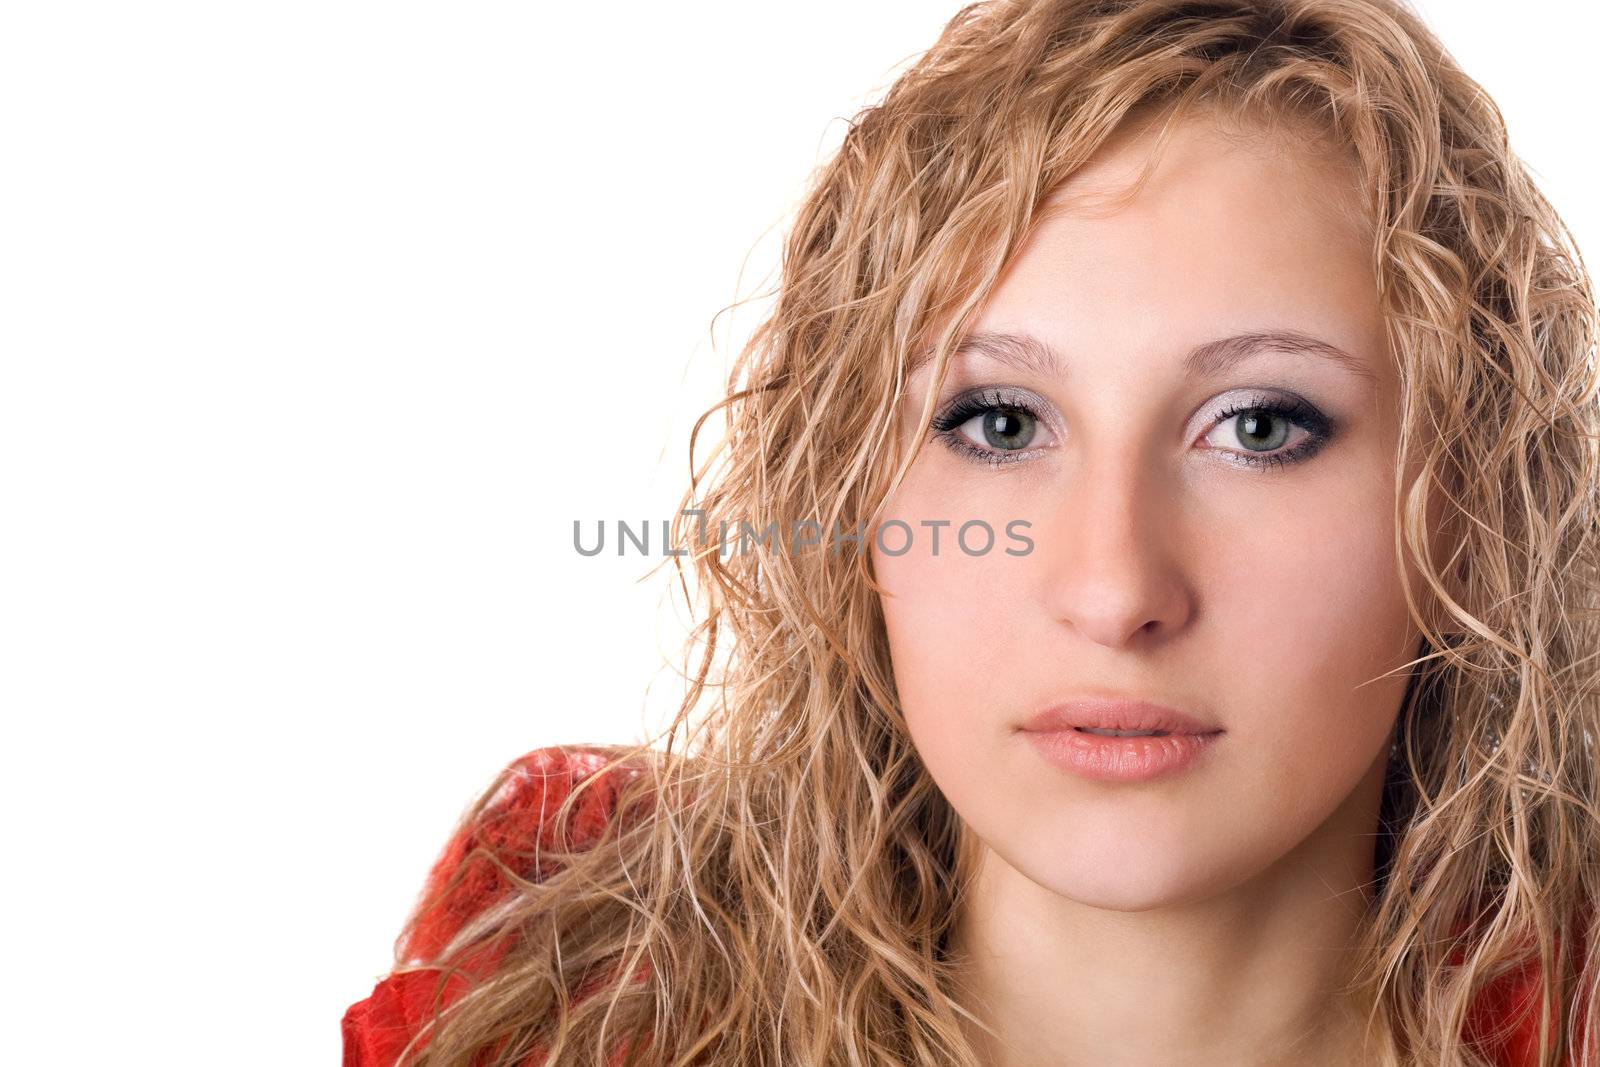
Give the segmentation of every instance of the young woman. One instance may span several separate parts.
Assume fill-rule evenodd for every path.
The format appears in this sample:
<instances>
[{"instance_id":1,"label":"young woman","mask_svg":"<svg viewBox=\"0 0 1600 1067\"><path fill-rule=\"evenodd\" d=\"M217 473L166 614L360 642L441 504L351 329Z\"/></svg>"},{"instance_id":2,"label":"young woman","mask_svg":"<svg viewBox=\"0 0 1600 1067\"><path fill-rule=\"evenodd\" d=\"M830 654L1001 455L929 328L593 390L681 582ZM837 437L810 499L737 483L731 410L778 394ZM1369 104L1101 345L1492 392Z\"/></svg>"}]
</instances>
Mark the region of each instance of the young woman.
<instances>
[{"instance_id":1,"label":"young woman","mask_svg":"<svg viewBox=\"0 0 1600 1067\"><path fill-rule=\"evenodd\" d=\"M675 531L703 597L691 693L662 746L542 748L506 768L448 845L401 940L395 971L345 1017L346 1065L590 1064L1269 1065L1541 1065L1596 1063L1593 899L1600 876L1595 770L1597 318L1590 281L1562 223L1509 149L1498 111L1410 11L1389 0L997 0L965 8L880 104L861 113L806 200L786 244L780 301L743 353L724 403L727 437L696 478Z\"/></svg>"}]
</instances>

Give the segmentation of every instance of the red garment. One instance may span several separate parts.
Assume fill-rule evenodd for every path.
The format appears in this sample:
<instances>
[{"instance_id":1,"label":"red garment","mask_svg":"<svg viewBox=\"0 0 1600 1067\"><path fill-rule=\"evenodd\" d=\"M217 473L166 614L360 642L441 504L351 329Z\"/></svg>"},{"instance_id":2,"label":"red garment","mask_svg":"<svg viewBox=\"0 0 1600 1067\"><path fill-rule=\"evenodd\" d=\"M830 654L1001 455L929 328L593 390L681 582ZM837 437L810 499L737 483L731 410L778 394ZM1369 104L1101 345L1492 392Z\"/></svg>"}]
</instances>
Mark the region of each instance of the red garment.
<instances>
[{"instance_id":1,"label":"red garment","mask_svg":"<svg viewBox=\"0 0 1600 1067\"><path fill-rule=\"evenodd\" d=\"M551 746L528 753L507 767L500 789L474 822L450 840L429 874L421 900L434 903L419 915L400 956L411 963L433 962L470 919L511 892L511 884L499 867L480 857L466 868L459 884L447 896L438 896L476 849L499 856L525 854L557 847L553 817L572 789L623 750L614 746ZM369 997L349 1007L342 1020L343 1067L392 1067L411 1037L432 1014L440 972L426 969L391 974L379 981ZM567 844L572 851L592 845L615 812L620 775L638 772L615 767L581 794L571 814ZM463 967L479 977L492 972L506 946L488 943L471 953ZM446 1003L466 991L468 980L453 975L444 992ZM555 866L522 873L535 880L554 874ZM541 1067L546 1056L537 1053L525 1060L525 1067Z\"/></svg>"},{"instance_id":2,"label":"red garment","mask_svg":"<svg viewBox=\"0 0 1600 1067\"><path fill-rule=\"evenodd\" d=\"M1489 1052L1494 1062L1502 1067L1536 1067L1539 1042L1538 1011L1541 975L1539 959L1534 956L1514 970L1491 983L1474 1001L1463 1031L1466 1037ZM1575 946L1577 968L1582 969L1588 947L1580 939ZM1577 1052L1569 1052L1562 1062L1566 1067L1578 1067ZM1548 1022L1548 1032L1553 1035L1560 1022L1553 1012ZM1465 950L1458 949L1449 956L1451 962L1461 963ZM1581 1033L1583 1005L1579 1004L1576 1030ZM1564 950L1559 941L1556 947L1558 957ZM1463 922L1457 926L1458 934L1464 926Z\"/></svg>"},{"instance_id":3,"label":"red garment","mask_svg":"<svg viewBox=\"0 0 1600 1067\"><path fill-rule=\"evenodd\" d=\"M422 900L429 901L455 875L468 855L480 846L496 854L532 852L536 836L542 849L555 847L551 817L573 788L622 750L614 746L553 746L536 750L512 762L500 790L473 825L453 837L430 872ZM343 1067L392 1067L405 1043L430 1016L438 984L438 971L419 970L392 974L379 981L369 997L350 1006L342 1018ZM1536 1012L1539 973L1536 959L1487 988L1473 1005L1463 1035L1491 1052L1498 1067L1535 1067L1538 1044ZM433 961L470 918L507 894L512 887L501 872L489 862L476 862L451 894L421 915L401 955L416 964ZM570 844L578 849L592 843L615 813L619 774L638 772L616 767L580 797L572 818ZM479 975L491 973L504 947L485 944L469 958L468 969ZM455 976L445 988L446 1002L466 989L466 979ZM525 1061L525 1067L541 1067L545 1056L537 1054ZM532 878L547 877L553 870L532 871ZM620 1062L620 1048L612 1062Z\"/></svg>"}]
</instances>

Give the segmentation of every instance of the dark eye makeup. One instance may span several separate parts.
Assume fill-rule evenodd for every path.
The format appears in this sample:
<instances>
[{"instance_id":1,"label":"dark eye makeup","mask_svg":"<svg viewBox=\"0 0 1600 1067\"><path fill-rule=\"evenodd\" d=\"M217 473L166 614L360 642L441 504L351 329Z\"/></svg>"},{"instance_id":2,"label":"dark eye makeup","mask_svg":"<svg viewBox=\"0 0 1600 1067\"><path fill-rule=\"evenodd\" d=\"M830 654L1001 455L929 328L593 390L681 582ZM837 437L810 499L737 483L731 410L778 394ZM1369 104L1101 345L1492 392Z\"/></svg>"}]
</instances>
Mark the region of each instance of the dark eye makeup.
<instances>
[{"instance_id":1,"label":"dark eye makeup","mask_svg":"<svg viewBox=\"0 0 1600 1067\"><path fill-rule=\"evenodd\" d=\"M959 456L993 466L1026 460L1051 446L1038 443L1050 433L1049 404L1031 391L994 386L965 391L951 400L932 418L931 434ZM1230 419L1236 420L1235 432L1247 448L1217 448L1232 461L1246 468L1275 469L1307 460L1322 449L1336 433L1336 422L1300 396L1261 392L1241 401L1230 401L1212 416L1210 434ZM1305 436L1290 447L1283 447L1296 426ZM1247 447L1253 441L1263 443L1263 448Z\"/></svg>"}]
</instances>

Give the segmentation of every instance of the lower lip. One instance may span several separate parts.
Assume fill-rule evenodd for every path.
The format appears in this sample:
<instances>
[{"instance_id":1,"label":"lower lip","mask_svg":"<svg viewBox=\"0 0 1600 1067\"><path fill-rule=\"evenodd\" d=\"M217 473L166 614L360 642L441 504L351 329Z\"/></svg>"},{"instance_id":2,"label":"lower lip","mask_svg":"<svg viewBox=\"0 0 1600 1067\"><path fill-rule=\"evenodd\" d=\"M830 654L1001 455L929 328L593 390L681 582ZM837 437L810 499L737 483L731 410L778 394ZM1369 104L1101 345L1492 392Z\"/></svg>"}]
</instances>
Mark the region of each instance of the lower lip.
<instances>
[{"instance_id":1,"label":"lower lip","mask_svg":"<svg viewBox=\"0 0 1600 1067\"><path fill-rule=\"evenodd\" d=\"M1106 781L1143 781L1175 773L1190 766L1221 737L1221 731L1202 734L1170 734L1163 736L1105 736L1068 729L1048 732L1024 731L1048 762L1087 778Z\"/></svg>"}]
</instances>

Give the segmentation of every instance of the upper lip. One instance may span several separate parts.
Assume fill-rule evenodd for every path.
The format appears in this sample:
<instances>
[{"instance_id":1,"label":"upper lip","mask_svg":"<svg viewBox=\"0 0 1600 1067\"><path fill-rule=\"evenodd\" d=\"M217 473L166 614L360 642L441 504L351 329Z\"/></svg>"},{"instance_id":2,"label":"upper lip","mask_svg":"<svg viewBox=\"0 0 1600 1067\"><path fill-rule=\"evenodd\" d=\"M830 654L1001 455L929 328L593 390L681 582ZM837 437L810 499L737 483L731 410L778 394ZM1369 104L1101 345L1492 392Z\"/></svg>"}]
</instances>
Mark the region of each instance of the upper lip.
<instances>
[{"instance_id":1,"label":"upper lip","mask_svg":"<svg viewBox=\"0 0 1600 1067\"><path fill-rule=\"evenodd\" d=\"M1221 732L1221 728L1207 723L1167 706L1143 700L1132 699L1083 697L1069 699L1049 708L1023 723L1020 729L1032 732L1050 732L1070 730L1079 727L1122 730L1157 730L1171 734L1204 734Z\"/></svg>"}]
</instances>

